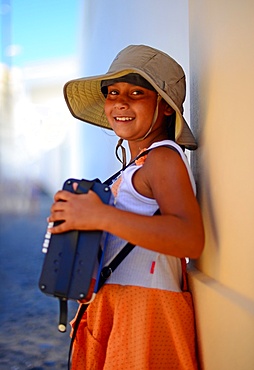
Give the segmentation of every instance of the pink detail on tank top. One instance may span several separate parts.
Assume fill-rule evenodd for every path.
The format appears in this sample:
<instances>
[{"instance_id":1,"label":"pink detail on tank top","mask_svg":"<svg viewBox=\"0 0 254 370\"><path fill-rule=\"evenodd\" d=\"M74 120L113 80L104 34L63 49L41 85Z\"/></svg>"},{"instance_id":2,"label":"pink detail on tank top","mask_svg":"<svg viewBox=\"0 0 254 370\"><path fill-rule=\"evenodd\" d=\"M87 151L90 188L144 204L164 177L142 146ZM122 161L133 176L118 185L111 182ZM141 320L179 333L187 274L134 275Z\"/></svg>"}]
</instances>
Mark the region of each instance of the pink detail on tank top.
<instances>
[{"instance_id":1,"label":"pink detail on tank top","mask_svg":"<svg viewBox=\"0 0 254 370\"><path fill-rule=\"evenodd\" d=\"M150 273L153 274L155 269L155 265L156 263L157 262L153 261L152 262L150 270Z\"/></svg>"}]
</instances>

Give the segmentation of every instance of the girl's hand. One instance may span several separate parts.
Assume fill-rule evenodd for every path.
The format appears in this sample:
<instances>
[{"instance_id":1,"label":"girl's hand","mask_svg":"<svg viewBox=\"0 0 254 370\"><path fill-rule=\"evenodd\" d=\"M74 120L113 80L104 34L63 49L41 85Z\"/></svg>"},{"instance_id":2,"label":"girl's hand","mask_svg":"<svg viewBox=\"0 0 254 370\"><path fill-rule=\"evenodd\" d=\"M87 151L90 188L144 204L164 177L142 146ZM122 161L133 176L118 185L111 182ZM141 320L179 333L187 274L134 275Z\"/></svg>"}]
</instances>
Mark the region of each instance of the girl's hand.
<instances>
[{"instance_id":1,"label":"girl's hand","mask_svg":"<svg viewBox=\"0 0 254 370\"><path fill-rule=\"evenodd\" d=\"M53 204L51 208L51 213L48 219L49 223L60 221L62 223L49 229L49 233L55 234L73 230L99 230L100 220L104 213L107 206L104 204L96 193L90 190L85 194L76 194L64 190L60 190L55 195ZM74 190L78 185L74 184Z\"/></svg>"}]
</instances>

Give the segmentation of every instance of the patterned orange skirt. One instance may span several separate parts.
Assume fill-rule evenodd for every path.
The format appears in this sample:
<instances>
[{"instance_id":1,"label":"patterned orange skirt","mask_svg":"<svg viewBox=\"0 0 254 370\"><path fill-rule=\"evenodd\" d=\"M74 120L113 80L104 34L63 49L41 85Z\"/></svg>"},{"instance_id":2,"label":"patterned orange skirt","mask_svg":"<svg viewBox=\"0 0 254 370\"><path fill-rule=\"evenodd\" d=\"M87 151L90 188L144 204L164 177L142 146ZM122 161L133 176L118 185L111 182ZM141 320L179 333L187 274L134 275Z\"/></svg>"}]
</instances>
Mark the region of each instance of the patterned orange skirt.
<instances>
[{"instance_id":1,"label":"patterned orange skirt","mask_svg":"<svg viewBox=\"0 0 254 370\"><path fill-rule=\"evenodd\" d=\"M197 364L195 346L195 332L193 308L191 295L187 292L178 293L155 289L131 286L125 286L108 284L102 288L88 308L80 322L73 349L72 362L72 370L125 370L129 369L140 370L197 370ZM72 323L74 326L75 319Z\"/></svg>"}]
</instances>

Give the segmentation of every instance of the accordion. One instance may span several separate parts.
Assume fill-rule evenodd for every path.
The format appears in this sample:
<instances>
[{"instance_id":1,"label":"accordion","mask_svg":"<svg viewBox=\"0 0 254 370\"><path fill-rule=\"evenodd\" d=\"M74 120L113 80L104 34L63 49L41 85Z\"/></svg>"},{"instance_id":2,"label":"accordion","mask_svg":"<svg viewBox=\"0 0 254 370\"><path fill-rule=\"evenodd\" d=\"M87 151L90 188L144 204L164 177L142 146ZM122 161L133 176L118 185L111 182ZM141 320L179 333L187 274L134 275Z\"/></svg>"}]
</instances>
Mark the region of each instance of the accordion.
<instances>
[{"instance_id":1,"label":"accordion","mask_svg":"<svg viewBox=\"0 0 254 370\"><path fill-rule=\"evenodd\" d=\"M42 250L45 254L45 256L39 281L39 287L42 292L50 296L59 298L60 304L60 316L58 329L62 332L66 331L67 313L67 303L68 299L77 300L87 299L90 291L90 287L96 262L100 251L100 244L102 231L80 231L74 230L59 234L51 234L47 232L44 240ZM63 185L63 189L78 194L86 193L91 189L96 193L105 204L109 203L111 195L110 187L106 184L103 184L97 179L91 181L85 180L68 179ZM73 191L73 182L78 183L77 191Z\"/></svg>"}]
</instances>

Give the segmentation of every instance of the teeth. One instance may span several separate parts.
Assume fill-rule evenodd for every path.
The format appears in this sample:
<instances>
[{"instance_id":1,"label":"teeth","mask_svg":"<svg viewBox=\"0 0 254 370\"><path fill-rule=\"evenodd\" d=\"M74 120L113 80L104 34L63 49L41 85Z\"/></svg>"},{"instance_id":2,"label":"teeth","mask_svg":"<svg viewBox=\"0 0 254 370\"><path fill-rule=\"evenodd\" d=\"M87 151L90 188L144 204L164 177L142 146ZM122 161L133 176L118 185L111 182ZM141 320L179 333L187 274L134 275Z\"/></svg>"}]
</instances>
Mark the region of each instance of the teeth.
<instances>
[{"instance_id":1,"label":"teeth","mask_svg":"<svg viewBox=\"0 0 254 370\"><path fill-rule=\"evenodd\" d=\"M130 117L116 117L114 118L118 121L122 121L125 122L126 121L130 121L134 119Z\"/></svg>"}]
</instances>

